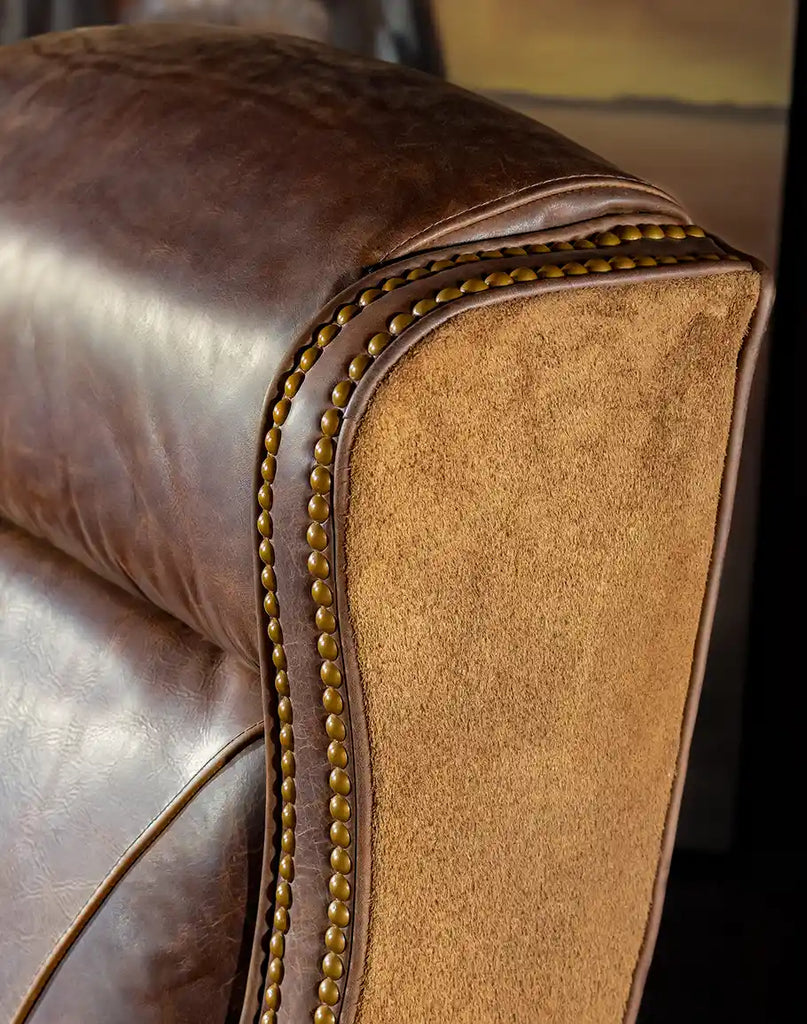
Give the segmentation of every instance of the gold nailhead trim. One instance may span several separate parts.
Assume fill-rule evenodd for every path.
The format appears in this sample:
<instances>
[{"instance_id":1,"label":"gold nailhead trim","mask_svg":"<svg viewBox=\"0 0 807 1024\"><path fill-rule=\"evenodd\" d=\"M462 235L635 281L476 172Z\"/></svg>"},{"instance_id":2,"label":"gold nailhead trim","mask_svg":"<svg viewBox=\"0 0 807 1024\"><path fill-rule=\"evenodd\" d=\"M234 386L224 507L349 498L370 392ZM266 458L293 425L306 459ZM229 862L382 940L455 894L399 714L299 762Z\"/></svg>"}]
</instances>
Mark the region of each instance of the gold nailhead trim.
<instances>
[{"instance_id":1,"label":"gold nailhead trim","mask_svg":"<svg viewBox=\"0 0 807 1024\"><path fill-rule=\"evenodd\" d=\"M339 901L332 901L328 907L328 917L331 922L341 928L346 928L350 921L350 914L349 910L345 904Z\"/></svg>"},{"instance_id":2,"label":"gold nailhead trim","mask_svg":"<svg viewBox=\"0 0 807 1024\"><path fill-rule=\"evenodd\" d=\"M300 358L299 365L302 371L307 372L311 369L318 359L321 351L317 348L312 346L304 351Z\"/></svg>"},{"instance_id":3,"label":"gold nailhead trim","mask_svg":"<svg viewBox=\"0 0 807 1024\"><path fill-rule=\"evenodd\" d=\"M389 279L383 283L382 288L384 292L388 292L397 288L406 283L405 277L395 277L390 279Z\"/></svg>"},{"instance_id":4,"label":"gold nailhead trim","mask_svg":"<svg viewBox=\"0 0 807 1024\"><path fill-rule=\"evenodd\" d=\"M409 313L400 313L391 319L388 325L389 332L393 335L397 336L414 321L415 317Z\"/></svg>"},{"instance_id":5,"label":"gold nailhead trim","mask_svg":"<svg viewBox=\"0 0 807 1024\"><path fill-rule=\"evenodd\" d=\"M342 743L338 741L332 741L329 746L327 754L329 762L337 767L346 768L348 761L347 753Z\"/></svg>"},{"instance_id":6,"label":"gold nailhead trim","mask_svg":"<svg viewBox=\"0 0 807 1024\"><path fill-rule=\"evenodd\" d=\"M351 870L352 864L350 856L347 851L339 847L335 847L332 851L330 857L330 863L333 870L344 875L348 874Z\"/></svg>"},{"instance_id":7,"label":"gold nailhead trim","mask_svg":"<svg viewBox=\"0 0 807 1024\"><path fill-rule=\"evenodd\" d=\"M378 288L372 288L364 291L359 298L359 304L363 307L365 307L374 301L383 294L382 290Z\"/></svg>"},{"instance_id":8,"label":"gold nailhead trim","mask_svg":"<svg viewBox=\"0 0 807 1024\"><path fill-rule=\"evenodd\" d=\"M436 299L430 298L425 298L415 303L412 307L411 313L415 316L422 316L434 309L437 305Z\"/></svg>"},{"instance_id":9,"label":"gold nailhead trim","mask_svg":"<svg viewBox=\"0 0 807 1024\"><path fill-rule=\"evenodd\" d=\"M604 259L600 258L593 258L586 261L584 267L591 272L600 273L609 272L613 269L611 263Z\"/></svg>"},{"instance_id":10,"label":"gold nailhead trim","mask_svg":"<svg viewBox=\"0 0 807 1024\"><path fill-rule=\"evenodd\" d=\"M322 1002L331 1006L335 1005L339 999L339 991L338 987L333 980L326 978L320 983L318 993Z\"/></svg>"},{"instance_id":11,"label":"gold nailhead trim","mask_svg":"<svg viewBox=\"0 0 807 1024\"><path fill-rule=\"evenodd\" d=\"M322 971L325 976L333 980L338 980L342 977L344 969L341 959L334 952L329 952L324 957L322 963Z\"/></svg>"},{"instance_id":12,"label":"gold nailhead trim","mask_svg":"<svg viewBox=\"0 0 807 1024\"><path fill-rule=\"evenodd\" d=\"M343 931L332 924L328 929L325 936L325 944L328 949L338 954L343 952L346 946L346 940Z\"/></svg>"},{"instance_id":13,"label":"gold nailhead trim","mask_svg":"<svg viewBox=\"0 0 807 1024\"><path fill-rule=\"evenodd\" d=\"M511 273L511 277L518 282L522 282L536 280L538 276L535 270L529 267L523 266L514 269Z\"/></svg>"},{"instance_id":14,"label":"gold nailhead trim","mask_svg":"<svg viewBox=\"0 0 807 1024\"><path fill-rule=\"evenodd\" d=\"M308 508L308 512L311 518L320 523L324 522L328 519L330 512L330 506L326 499L320 495L314 495L309 501Z\"/></svg>"},{"instance_id":15,"label":"gold nailhead trim","mask_svg":"<svg viewBox=\"0 0 807 1024\"><path fill-rule=\"evenodd\" d=\"M338 312L336 318L337 324L341 326L345 324L356 315L362 307L357 304L352 304L341 308Z\"/></svg>"},{"instance_id":16,"label":"gold nailhead trim","mask_svg":"<svg viewBox=\"0 0 807 1024\"><path fill-rule=\"evenodd\" d=\"M370 355L374 357L378 356L389 343L392 337L387 331L376 333L367 344L367 350Z\"/></svg>"},{"instance_id":17,"label":"gold nailhead trim","mask_svg":"<svg viewBox=\"0 0 807 1024\"><path fill-rule=\"evenodd\" d=\"M347 849L351 844L351 836L349 831L345 825L337 820L331 823L329 833L332 843L336 846Z\"/></svg>"},{"instance_id":18,"label":"gold nailhead trim","mask_svg":"<svg viewBox=\"0 0 807 1024\"><path fill-rule=\"evenodd\" d=\"M336 715L330 714L326 720L326 732L329 738L340 741L344 741L346 734L345 727L341 720Z\"/></svg>"},{"instance_id":19,"label":"gold nailhead trim","mask_svg":"<svg viewBox=\"0 0 807 1024\"><path fill-rule=\"evenodd\" d=\"M499 272L495 272L485 278L485 283L490 287L505 287L514 284L514 280L509 273Z\"/></svg>"},{"instance_id":20,"label":"gold nailhead trim","mask_svg":"<svg viewBox=\"0 0 807 1024\"><path fill-rule=\"evenodd\" d=\"M337 982L344 973L339 955L347 945L342 929L349 925L350 913L345 901L350 898L350 831L345 823L351 819L349 755L344 743L347 731L343 720L342 675L339 663L338 625L330 583L331 566L325 554L330 543L325 525L330 517L331 466L335 456L334 439L340 430L342 409L349 403L353 387L393 339L436 306L490 288L511 286L517 283L701 260L740 259L736 256L684 254L680 256L599 258L492 272L486 278L472 277L418 300L409 311L401 311L389 317L388 330L375 333L366 344L366 352L354 357L347 369L347 378L334 385L331 407L321 417L322 435L315 445L308 510L311 520L305 537L311 550L308 561L320 653L328 750L331 826L331 864L329 918L319 1004L314 1014L315 1024L336 1024L332 1008L340 998ZM681 240L707 237L698 225L625 225L585 238L462 253L432 261L363 291L356 301L338 308L331 322L316 330L313 344L304 350L283 383L283 394L272 407L272 424L265 436L266 457L261 466L262 483L257 498L261 510L257 520L268 637L271 641L281 745L281 817L283 828L270 953L263 1024L273 1024L279 1003L285 948L284 936L290 925L291 887L294 871L296 798L293 719L276 588L271 512L281 430L291 412L291 403L323 349L335 340L342 327L375 301L406 283L462 265L482 260L608 247L644 238Z\"/></svg>"}]
</instances>

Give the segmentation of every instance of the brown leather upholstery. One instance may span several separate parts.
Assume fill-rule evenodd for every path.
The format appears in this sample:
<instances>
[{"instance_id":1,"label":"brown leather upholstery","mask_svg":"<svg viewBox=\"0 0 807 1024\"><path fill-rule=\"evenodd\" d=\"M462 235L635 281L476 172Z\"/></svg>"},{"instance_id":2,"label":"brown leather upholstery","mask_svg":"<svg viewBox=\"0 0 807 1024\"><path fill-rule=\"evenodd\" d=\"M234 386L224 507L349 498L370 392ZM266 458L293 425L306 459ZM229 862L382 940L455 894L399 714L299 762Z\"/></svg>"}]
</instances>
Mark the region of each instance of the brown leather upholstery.
<instances>
[{"instance_id":1,"label":"brown leather upholstery","mask_svg":"<svg viewBox=\"0 0 807 1024\"><path fill-rule=\"evenodd\" d=\"M255 598L255 476L262 454L264 409L313 331L359 292L444 255L596 233L616 224L687 223L676 201L532 121L420 74L331 52L312 43L230 30L156 26L92 30L31 40L0 52L0 516L5 522L0 542L0 1019L15 1022L248 1022L256 1016L266 958L266 919L276 863L275 754L262 757L264 719L276 736L265 625ZM327 824L318 771L298 771L295 925L286 942L284 1022L309 1020L321 940L321 879L327 884ZM319 683L303 647L288 642L296 620L308 622L308 578L294 578L292 548L304 539L311 417L328 392L329 349L317 365L322 374L295 406L275 492L288 495L276 554L290 678L306 679L317 707ZM312 714L295 724L298 763L319 744L319 718ZM486 274L509 270L521 255L484 255ZM693 254L725 259L720 243L692 237ZM389 294L366 317L382 330L396 298ZM414 276L406 294L413 303L433 284ZM672 243L663 239L643 248L664 257ZM263 813L265 761L270 783L266 825Z\"/></svg>"}]
</instances>

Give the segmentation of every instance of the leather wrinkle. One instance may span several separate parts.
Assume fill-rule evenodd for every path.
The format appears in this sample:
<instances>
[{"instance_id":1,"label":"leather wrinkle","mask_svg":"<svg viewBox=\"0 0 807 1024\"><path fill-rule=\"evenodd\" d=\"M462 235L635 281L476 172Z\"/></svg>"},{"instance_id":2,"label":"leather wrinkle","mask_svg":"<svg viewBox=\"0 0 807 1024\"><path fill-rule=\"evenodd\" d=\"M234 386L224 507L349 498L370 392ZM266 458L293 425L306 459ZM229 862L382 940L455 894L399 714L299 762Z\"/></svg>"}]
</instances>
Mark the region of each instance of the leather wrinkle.
<instances>
[{"instance_id":1,"label":"leather wrinkle","mask_svg":"<svg viewBox=\"0 0 807 1024\"><path fill-rule=\"evenodd\" d=\"M41 993L86 926L128 871L148 850L207 783L211 781L239 754L265 736L265 724L262 720L247 728L218 750L185 786L175 794L129 846L99 884L69 926L55 944L53 949L38 967L33 980L10 1024L24 1024Z\"/></svg>"}]
</instances>

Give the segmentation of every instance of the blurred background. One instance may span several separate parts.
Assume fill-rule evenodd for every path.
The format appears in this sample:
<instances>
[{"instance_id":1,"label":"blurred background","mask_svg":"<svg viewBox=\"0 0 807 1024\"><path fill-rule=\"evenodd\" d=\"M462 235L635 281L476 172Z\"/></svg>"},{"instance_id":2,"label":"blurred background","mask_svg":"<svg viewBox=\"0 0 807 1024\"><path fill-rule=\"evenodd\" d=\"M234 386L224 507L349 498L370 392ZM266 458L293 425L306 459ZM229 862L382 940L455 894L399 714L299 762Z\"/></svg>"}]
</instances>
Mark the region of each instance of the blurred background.
<instances>
[{"instance_id":1,"label":"blurred background","mask_svg":"<svg viewBox=\"0 0 807 1024\"><path fill-rule=\"evenodd\" d=\"M213 22L300 35L440 75L552 126L625 169L660 185L681 199L695 221L778 269L779 301L752 399L735 514L661 934L640 1024L791 1021L795 1004L794 903L801 852L796 848L793 805L799 737L791 704L796 607L783 583L795 561L797 429L794 381L799 380L799 326L804 320L795 250L803 206L797 134L804 126L804 44L798 45L796 0L576 0L356 0L0 0L0 42L81 25L156 20Z\"/></svg>"}]
</instances>

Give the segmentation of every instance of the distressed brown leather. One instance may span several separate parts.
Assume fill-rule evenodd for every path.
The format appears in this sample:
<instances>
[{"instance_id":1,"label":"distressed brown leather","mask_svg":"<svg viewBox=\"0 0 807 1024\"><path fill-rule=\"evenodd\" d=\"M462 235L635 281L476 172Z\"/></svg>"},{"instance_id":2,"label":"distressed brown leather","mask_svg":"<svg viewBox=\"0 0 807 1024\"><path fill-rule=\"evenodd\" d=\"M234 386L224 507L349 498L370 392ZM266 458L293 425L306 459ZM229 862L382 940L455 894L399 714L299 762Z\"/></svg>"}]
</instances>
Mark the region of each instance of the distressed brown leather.
<instances>
[{"instance_id":1,"label":"distressed brown leather","mask_svg":"<svg viewBox=\"0 0 807 1024\"><path fill-rule=\"evenodd\" d=\"M248 921L256 900L263 835L264 762L262 736L247 733L262 721L259 679L254 669L194 634L188 627L98 577L62 553L0 520L0 993L0 1020L11 1021L25 999L37 974L53 957L61 965L31 1020L121 1022L134 998L139 1021L164 1021L166 1008L188 1021L201 1006L216 1007L218 1020L225 1021L229 1002L243 992L252 936ZM166 830L137 849L141 835L220 751L243 735L248 746L220 771ZM120 860L135 865L86 928L77 932L75 945L60 954L58 946Z\"/></svg>"},{"instance_id":2,"label":"distressed brown leather","mask_svg":"<svg viewBox=\"0 0 807 1024\"><path fill-rule=\"evenodd\" d=\"M0 513L124 587L141 594L221 646L257 662L252 592L251 479L257 425L265 390L300 333L330 298L371 264L438 244L440 238L483 239L508 223L529 231L634 209L648 211L646 219L681 219L682 213L665 197L533 121L414 72L341 55L307 42L223 29L147 26L91 30L36 39L7 49L0 62L0 218L4 253L0 281L5 351L0 397L8 422L0 464ZM29 415L44 400L45 414Z\"/></svg>"},{"instance_id":3,"label":"distressed brown leather","mask_svg":"<svg viewBox=\"0 0 807 1024\"><path fill-rule=\"evenodd\" d=\"M255 597L255 484L267 395L273 396L293 354L343 301L395 272L451 252L552 237L569 239L617 223L688 222L676 201L532 121L416 72L346 56L307 42L218 28L148 26L85 31L31 40L0 52L0 515L5 522L0 549L0 720L4 733L0 804L0 1015L15 1022L253 1021L265 966L266 916L275 862L274 751L268 744L270 791L264 825L262 744L251 728L265 717L274 736L272 709L258 682L269 677L265 632ZM319 914L327 865L320 771L299 772L295 897L299 927L290 938L284 990L285 1021L308 1020L321 926ZM290 546L278 549L277 573L288 631L310 629L307 588L290 569L303 540L311 411L321 407L327 380L323 374L300 394L276 484ZM80 911L141 834L220 750L234 751L111 886L108 899L83 921ZM290 648L300 695L311 701L294 726L298 750L321 746L318 681L308 645ZM59 963L41 997L35 980L54 956ZM724 252L708 239L692 242L697 252ZM484 273L520 263L489 258ZM58 942L73 923L76 941L66 950ZM406 292L412 302L428 288L417 281ZM382 324L387 302L371 313Z\"/></svg>"}]
</instances>

